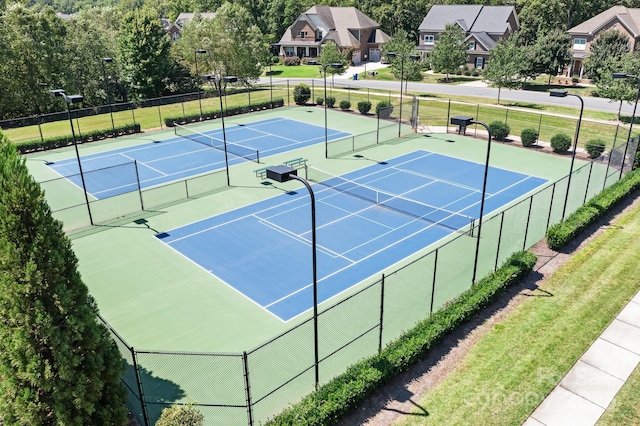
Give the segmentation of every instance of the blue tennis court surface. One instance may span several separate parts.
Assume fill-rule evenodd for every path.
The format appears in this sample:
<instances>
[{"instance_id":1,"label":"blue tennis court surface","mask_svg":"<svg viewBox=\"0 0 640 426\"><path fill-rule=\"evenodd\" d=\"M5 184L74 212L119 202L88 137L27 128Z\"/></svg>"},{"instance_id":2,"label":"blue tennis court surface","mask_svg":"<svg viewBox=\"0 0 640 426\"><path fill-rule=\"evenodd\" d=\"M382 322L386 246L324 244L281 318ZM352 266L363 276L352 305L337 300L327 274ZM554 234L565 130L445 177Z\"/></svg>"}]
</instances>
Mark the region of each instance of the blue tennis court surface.
<instances>
[{"instance_id":1,"label":"blue tennis court surface","mask_svg":"<svg viewBox=\"0 0 640 426\"><path fill-rule=\"evenodd\" d=\"M318 291L319 302L324 301L452 233L468 231L471 219L479 216L484 165L424 151L417 151L337 177L313 185L316 198ZM310 217L309 196L305 188L297 190L157 235L160 240L282 320L287 321L313 307ZM498 168L489 169L485 212L491 212L544 184L547 180ZM394 198L388 194L401 194Z\"/></svg>"},{"instance_id":2,"label":"blue tennis court surface","mask_svg":"<svg viewBox=\"0 0 640 426\"><path fill-rule=\"evenodd\" d=\"M81 157L87 192L98 200L138 189L138 178L141 188L148 187L224 168L225 160L223 151L183 137L177 137L166 140L139 145ZM229 152L233 151L232 143L239 145L245 150L258 151L261 158L275 154L322 142L325 137L325 128L289 119L277 117L246 124L233 124L226 127L226 139L229 146ZM48 164L48 166L81 188L82 184L76 157ZM222 129L213 131L203 132L219 145L223 144ZM336 140L351 134L332 129L327 129L328 140ZM229 164L232 165L247 160L233 154L229 154ZM133 161L137 161L137 171L134 165Z\"/></svg>"}]
</instances>

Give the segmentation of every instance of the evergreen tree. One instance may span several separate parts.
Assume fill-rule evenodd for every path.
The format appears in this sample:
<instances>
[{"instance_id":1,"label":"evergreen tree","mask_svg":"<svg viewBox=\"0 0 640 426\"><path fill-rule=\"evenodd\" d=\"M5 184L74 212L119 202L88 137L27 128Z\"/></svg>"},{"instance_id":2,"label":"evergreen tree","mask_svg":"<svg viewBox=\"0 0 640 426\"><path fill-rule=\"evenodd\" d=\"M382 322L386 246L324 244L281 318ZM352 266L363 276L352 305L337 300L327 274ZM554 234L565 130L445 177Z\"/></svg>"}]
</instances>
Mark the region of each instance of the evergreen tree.
<instances>
[{"instance_id":1,"label":"evergreen tree","mask_svg":"<svg viewBox=\"0 0 640 426\"><path fill-rule=\"evenodd\" d=\"M120 380L124 367L119 351L103 325L97 322L97 308L77 269L77 260L59 222L53 218L39 186L29 174L24 159L19 158L13 145L0 132L0 416L6 425L122 425L126 417L124 408L125 392Z\"/></svg>"}]
</instances>

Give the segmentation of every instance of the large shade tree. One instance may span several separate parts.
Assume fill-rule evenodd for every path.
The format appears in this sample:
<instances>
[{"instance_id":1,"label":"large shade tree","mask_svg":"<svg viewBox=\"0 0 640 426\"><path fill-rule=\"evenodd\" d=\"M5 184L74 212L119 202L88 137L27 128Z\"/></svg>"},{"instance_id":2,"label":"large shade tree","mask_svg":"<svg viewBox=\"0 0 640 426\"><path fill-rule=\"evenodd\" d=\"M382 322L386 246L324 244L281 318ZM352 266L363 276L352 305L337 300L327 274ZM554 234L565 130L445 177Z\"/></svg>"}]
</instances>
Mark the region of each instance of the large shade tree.
<instances>
[{"instance_id":1,"label":"large shade tree","mask_svg":"<svg viewBox=\"0 0 640 426\"><path fill-rule=\"evenodd\" d=\"M400 29L388 42L383 45L382 53L385 57L389 53L395 53L395 57L386 57L386 59L391 65L392 72L395 78L400 79L402 74L403 80L419 81L422 77L422 65L421 61L414 61L409 57L416 54L415 43L406 31ZM404 64L402 63L404 59Z\"/></svg>"},{"instance_id":2,"label":"large shade tree","mask_svg":"<svg viewBox=\"0 0 640 426\"><path fill-rule=\"evenodd\" d=\"M97 306L81 279L70 241L63 232L61 223L54 219L39 184L30 175L23 158L18 156L14 145L0 132L0 416L6 425L122 425L127 416L124 408L125 391L120 379L124 364L119 352L104 325L97 321Z\"/></svg>"},{"instance_id":3,"label":"large shade tree","mask_svg":"<svg viewBox=\"0 0 640 426\"><path fill-rule=\"evenodd\" d=\"M526 47L522 46L519 35L516 32L507 39L499 41L494 48L491 49L491 56L483 73L484 79L493 87L498 87L498 97L497 102L500 103L501 88L514 89L521 87L525 78L523 74L527 65L529 62Z\"/></svg>"},{"instance_id":4,"label":"large shade tree","mask_svg":"<svg viewBox=\"0 0 640 426\"><path fill-rule=\"evenodd\" d=\"M467 60L467 54L468 44L464 42L465 38L465 34L459 25L455 24L447 24L444 31L439 35L432 51L429 56L432 68L437 71L446 73L446 80L449 80L449 74L454 73L463 66L464 66Z\"/></svg>"}]
</instances>

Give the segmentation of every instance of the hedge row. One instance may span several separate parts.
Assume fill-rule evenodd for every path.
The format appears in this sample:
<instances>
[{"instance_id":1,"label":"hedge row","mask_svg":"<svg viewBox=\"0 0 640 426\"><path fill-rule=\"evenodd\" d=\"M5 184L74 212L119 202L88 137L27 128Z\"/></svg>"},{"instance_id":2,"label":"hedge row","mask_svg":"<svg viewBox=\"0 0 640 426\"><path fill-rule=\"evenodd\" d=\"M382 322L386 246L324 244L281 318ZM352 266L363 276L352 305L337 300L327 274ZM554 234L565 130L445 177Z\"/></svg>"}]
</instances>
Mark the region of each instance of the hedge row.
<instances>
[{"instance_id":1,"label":"hedge row","mask_svg":"<svg viewBox=\"0 0 640 426\"><path fill-rule=\"evenodd\" d=\"M220 109L217 110L208 110L202 112L202 118L199 113L197 114L164 117L164 122L167 127L173 127L174 123L183 124L191 123L204 120L216 119L220 117ZM238 106L225 109L225 116L237 115L254 111L269 109L272 104L270 100L262 103L253 104L249 106ZM273 100L273 107L280 107L284 106L284 98L278 98Z\"/></svg>"},{"instance_id":2,"label":"hedge row","mask_svg":"<svg viewBox=\"0 0 640 426\"><path fill-rule=\"evenodd\" d=\"M620 180L594 197L560 223L550 226L546 235L547 242L550 248L557 250L561 248L587 227L592 224L609 210L614 205L636 190L640 188L640 169L636 169L626 175Z\"/></svg>"},{"instance_id":3,"label":"hedge row","mask_svg":"<svg viewBox=\"0 0 640 426\"><path fill-rule=\"evenodd\" d=\"M70 134L65 136L49 137L42 140L34 140L14 143L19 152L23 154L39 151L43 151L73 145L73 140ZM113 137L114 132L113 128L105 129L86 132L75 136L78 143L94 142L108 138ZM115 128L115 132L117 136L127 135L141 132L140 124L135 123Z\"/></svg>"},{"instance_id":4,"label":"hedge row","mask_svg":"<svg viewBox=\"0 0 640 426\"><path fill-rule=\"evenodd\" d=\"M470 289L453 300L440 310L419 323L415 327L387 346L379 354L363 360L348 368L346 372L331 381L269 421L266 425L325 425L334 424L343 416L364 400L375 390L420 360L448 333L483 309L499 294L509 286L518 282L532 270L537 259L533 253L523 251L514 254L494 273L488 275Z\"/></svg>"}]
</instances>

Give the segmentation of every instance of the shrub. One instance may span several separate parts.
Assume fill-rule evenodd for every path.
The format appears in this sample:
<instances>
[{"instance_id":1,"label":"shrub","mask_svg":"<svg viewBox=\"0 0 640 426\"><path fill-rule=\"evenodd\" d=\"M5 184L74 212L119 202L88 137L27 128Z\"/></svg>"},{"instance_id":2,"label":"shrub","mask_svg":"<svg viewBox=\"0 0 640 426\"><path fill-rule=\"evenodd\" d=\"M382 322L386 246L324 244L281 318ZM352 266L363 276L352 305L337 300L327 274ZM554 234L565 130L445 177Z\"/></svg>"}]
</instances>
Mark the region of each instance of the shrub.
<instances>
[{"instance_id":1,"label":"shrub","mask_svg":"<svg viewBox=\"0 0 640 426\"><path fill-rule=\"evenodd\" d=\"M604 151L606 144L605 140L599 139L592 139L587 142L586 146L586 150L588 153L590 158L593 159L598 158Z\"/></svg>"},{"instance_id":2,"label":"shrub","mask_svg":"<svg viewBox=\"0 0 640 426\"><path fill-rule=\"evenodd\" d=\"M571 78L573 84L577 84L579 81L579 77L574 75L573 77L572 75L572 80Z\"/></svg>"},{"instance_id":3,"label":"shrub","mask_svg":"<svg viewBox=\"0 0 640 426\"><path fill-rule=\"evenodd\" d=\"M316 104L321 106L322 105L324 104L324 98L320 97L319 96L316 100Z\"/></svg>"},{"instance_id":4,"label":"shrub","mask_svg":"<svg viewBox=\"0 0 640 426\"><path fill-rule=\"evenodd\" d=\"M538 136L539 136L537 130L536 130L532 128L526 128L522 130L521 135L521 141L523 146L525 147L529 147L533 145L537 142Z\"/></svg>"},{"instance_id":5,"label":"shrub","mask_svg":"<svg viewBox=\"0 0 640 426\"><path fill-rule=\"evenodd\" d=\"M335 104L336 100L336 98L332 96L327 96L326 99L326 106L330 108L333 108Z\"/></svg>"},{"instance_id":6,"label":"shrub","mask_svg":"<svg viewBox=\"0 0 640 426\"><path fill-rule=\"evenodd\" d=\"M340 109L343 111L349 110L351 106L351 103L347 100L341 100L339 104Z\"/></svg>"},{"instance_id":7,"label":"shrub","mask_svg":"<svg viewBox=\"0 0 640 426\"><path fill-rule=\"evenodd\" d=\"M359 112L364 115L368 113L371 109L372 105L370 101L360 101L359 103L358 101L357 107Z\"/></svg>"},{"instance_id":8,"label":"shrub","mask_svg":"<svg viewBox=\"0 0 640 426\"><path fill-rule=\"evenodd\" d=\"M304 83L300 83L294 88L293 92L294 102L298 105L305 105L311 96L311 90L309 86Z\"/></svg>"},{"instance_id":9,"label":"shrub","mask_svg":"<svg viewBox=\"0 0 640 426\"><path fill-rule=\"evenodd\" d=\"M472 71L467 67L465 67L463 72L465 76L470 76L472 73Z\"/></svg>"},{"instance_id":10,"label":"shrub","mask_svg":"<svg viewBox=\"0 0 640 426\"><path fill-rule=\"evenodd\" d=\"M277 56L273 56L271 59L272 64L278 64L280 62L280 58Z\"/></svg>"},{"instance_id":11,"label":"shrub","mask_svg":"<svg viewBox=\"0 0 640 426\"><path fill-rule=\"evenodd\" d=\"M154 426L202 426L204 423L204 416L192 403L187 405L173 405L163 409L160 417Z\"/></svg>"},{"instance_id":12,"label":"shrub","mask_svg":"<svg viewBox=\"0 0 640 426\"><path fill-rule=\"evenodd\" d=\"M284 98L273 98L273 104L269 101L264 101L266 102L252 104L251 106L244 105L231 107L225 109L225 116L237 115L240 114L267 109L274 107L280 107L284 106ZM174 123L185 124L200 121L200 114L193 114L189 115L169 116L163 118L166 126L169 127L173 127ZM202 120L206 120L215 119L220 117L220 110L203 110L202 116Z\"/></svg>"},{"instance_id":13,"label":"shrub","mask_svg":"<svg viewBox=\"0 0 640 426\"><path fill-rule=\"evenodd\" d=\"M563 221L549 227L546 236L547 242L550 248L558 250L570 241L588 226L592 224L618 202L640 188L640 171L636 170L626 175L620 180L595 196L584 205L570 215Z\"/></svg>"},{"instance_id":14,"label":"shrub","mask_svg":"<svg viewBox=\"0 0 640 426\"><path fill-rule=\"evenodd\" d=\"M480 75L481 74L480 70L474 68L472 71L472 76L476 76L476 77Z\"/></svg>"},{"instance_id":15,"label":"shrub","mask_svg":"<svg viewBox=\"0 0 640 426\"><path fill-rule=\"evenodd\" d=\"M376 115L384 119L388 119L393 111L393 107L390 102L386 101L380 101L376 106Z\"/></svg>"},{"instance_id":16,"label":"shrub","mask_svg":"<svg viewBox=\"0 0 640 426\"><path fill-rule=\"evenodd\" d=\"M300 65L300 58L296 56L292 56L294 57L286 57L284 60L284 65L287 66L296 66Z\"/></svg>"},{"instance_id":17,"label":"shrub","mask_svg":"<svg viewBox=\"0 0 640 426\"><path fill-rule=\"evenodd\" d=\"M507 124L500 121L494 121L489 124L489 128L494 139L498 141L504 141L510 132L510 128Z\"/></svg>"},{"instance_id":18,"label":"shrub","mask_svg":"<svg viewBox=\"0 0 640 426\"><path fill-rule=\"evenodd\" d=\"M551 138L551 146L553 151L561 153L567 151L571 145L571 137L563 133L558 133Z\"/></svg>"}]
</instances>

